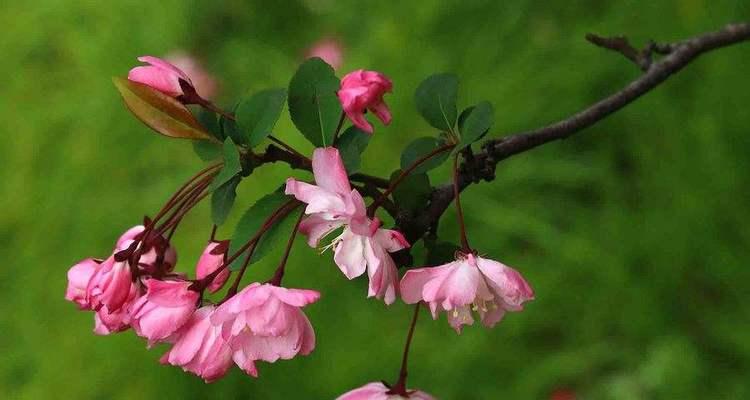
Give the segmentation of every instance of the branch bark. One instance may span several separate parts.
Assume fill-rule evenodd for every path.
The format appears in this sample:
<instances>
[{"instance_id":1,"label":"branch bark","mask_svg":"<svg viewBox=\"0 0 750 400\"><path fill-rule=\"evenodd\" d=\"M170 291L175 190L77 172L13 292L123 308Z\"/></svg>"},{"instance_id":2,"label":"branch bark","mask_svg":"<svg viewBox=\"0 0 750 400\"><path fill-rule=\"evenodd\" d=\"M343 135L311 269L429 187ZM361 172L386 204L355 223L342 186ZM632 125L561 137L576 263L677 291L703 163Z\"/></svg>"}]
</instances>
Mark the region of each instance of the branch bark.
<instances>
[{"instance_id":1,"label":"branch bark","mask_svg":"<svg viewBox=\"0 0 750 400\"><path fill-rule=\"evenodd\" d=\"M617 92L587 107L574 115L549 125L529 131L511 134L503 138L488 141L483 144L482 150L471 157L464 157L459 174L459 189L463 190L473 183L494 180L496 164L509 157L521 153L550 142L566 138L589 127L624 107L656 87L704 53L745 41L750 39L750 23L730 24L720 30L703 34L686 40L670 44L659 44L649 43L650 51L666 55L659 61L649 63L642 75ZM454 199L452 184L445 184L433 190L429 204L424 211L414 216L397 218L398 227L412 243L425 235L431 227L436 225L442 215ZM634 50L624 38L616 42ZM642 68L638 60L633 60Z\"/></svg>"}]
</instances>

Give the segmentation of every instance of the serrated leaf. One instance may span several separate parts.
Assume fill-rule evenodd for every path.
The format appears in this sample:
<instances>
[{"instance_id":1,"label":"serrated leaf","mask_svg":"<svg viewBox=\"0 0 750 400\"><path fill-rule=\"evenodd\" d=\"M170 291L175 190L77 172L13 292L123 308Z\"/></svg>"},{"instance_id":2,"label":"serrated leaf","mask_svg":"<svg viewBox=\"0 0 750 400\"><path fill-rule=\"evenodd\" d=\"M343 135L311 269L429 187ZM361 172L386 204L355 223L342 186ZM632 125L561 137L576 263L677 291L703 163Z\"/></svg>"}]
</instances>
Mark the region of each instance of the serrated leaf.
<instances>
[{"instance_id":1,"label":"serrated leaf","mask_svg":"<svg viewBox=\"0 0 750 400\"><path fill-rule=\"evenodd\" d=\"M339 138L337 144L341 158L348 173L351 174L359 170L361 161L361 155L368 145L371 135L351 125Z\"/></svg>"},{"instance_id":2,"label":"serrated leaf","mask_svg":"<svg viewBox=\"0 0 750 400\"><path fill-rule=\"evenodd\" d=\"M454 154L469 146L473 143L482 138L489 130L493 122L494 113L493 106L488 101L484 101L474 106L470 107L463 111L459 119L459 129L461 140L454 150Z\"/></svg>"},{"instance_id":3,"label":"serrated leaf","mask_svg":"<svg viewBox=\"0 0 750 400\"><path fill-rule=\"evenodd\" d=\"M185 106L177 100L141 83L133 82L125 78L115 77L113 81L129 110L140 120L155 131L168 137L192 139L210 139L215 140L212 135L205 130Z\"/></svg>"},{"instance_id":4,"label":"serrated leaf","mask_svg":"<svg viewBox=\"0 0 750 400\"><path fill-rule=\"evenodd\" d=\"M323 147L332 145L333 138L342 111L340 103L336 95L340 85L339 79L335 75L333 68L319 58L310 58L299 67L289 84L288 97L289 112L292 120L299 131L316 147Z\"/></svg>"},{"instance_id":5,"label":"serrated leaf","mask_svg":"<svg viewBox=\"0 0 750 400\"><path fill-rule=\"evenodd\" d=\"M233 178L242 171L242 169L239 152L231 138L227 138L224 142L222 150L224 165L213 181L210 186L210 190L213 191Z\"/></svg>"},{"instance_id":6,"label":"serrated leaf","mask_svg":"<svg viewBox=\"0 0 750 400\"><path fill-rule=\"evenodd\" d=\"M406 176L396 188L393 192L393 197L396 203L402 208L410 211L414 211L424 208L428 201L432 190L429 178L426 173L418 173ZM401 170L397 170L391 176L391 183L401 174Z\"/></svg>"},{"instance_id":7,"label":"serrated leaf","mask_svg":"<svg viewBox=\"0 0 750 400\"><path fill-rule=\"evenodd\" d=\"M267 136L271 134L273 128L279 118L286 99L286 89L270 89L259 92L240 102L236 109L235 113L237 124L245 138L245 142L252 148L261 143Z\"/></svg>"},{"instance_id":8,"label":"serrated leaf","mask_svg":"<svg viewBox=\"0 0 750 400\"><path fill-rule=\"evenodd\" d=\"M222 225L225 221L231 210L234 204L236 196L236 188L241 180L241 176L235 176L227 182L220 186L212 193L211 202L211 215L213 223L218 226Z\"/></svg>"},{"instance_id":9,"label":"serrated leaf","mask_svg":"<svg viewBox=\"0 0 750 400\"><path fill-rule=\"evenodd\" d=\"M246 243L257 234L267 219L280 207L291 199L282 192L276 191L263 197L257 201L247 209L239 221L236 227L230 243L229 254L231 255L235 253ZM230 269L235 270L240 267L245 257L239 257L231 264Z\"/></svg>"},{"instance_id":10,"label":"serrated leaf","mask_svg":"<svg viewBox=\"0 0 750 400\"><path fill-rule=\"evenodd\" d=\"M401 154L401 169L405 170L422 157L426 156L445 144L443 142L433 137L420 137L408 144ZM422 163L411 172L413 174L423 173L440 166L448 157L451 152L446 150L442 153L434 156L428 160Z\"/></svg>"},{"instance_id":11,"label":"serrated leaf","mask_svg":"<svg viewBox=\"0 0 750 400\"><path fill-rule=\"evenodd\" d=\"M222 146L217 143L212 141L198 140L194 140L192 144L193 144L193 149L200 159L204 161L213 161L219 159L222 155Z\"/></svg>"},{"instance_id":12,"label":"serrated leaf","mask_svg":"<svg viewBox=\"0 0 750 400\"><path fill-rule=\"evenodd\" d=\"M456 121L457 113L457 109L456 105L458 90L458 79L456 75L448 73L442 73L430 76L420 83L415 93L415 102L418 111L427 122L432 126L438 129L452 132Z\"/></svg>"}]
</instances>

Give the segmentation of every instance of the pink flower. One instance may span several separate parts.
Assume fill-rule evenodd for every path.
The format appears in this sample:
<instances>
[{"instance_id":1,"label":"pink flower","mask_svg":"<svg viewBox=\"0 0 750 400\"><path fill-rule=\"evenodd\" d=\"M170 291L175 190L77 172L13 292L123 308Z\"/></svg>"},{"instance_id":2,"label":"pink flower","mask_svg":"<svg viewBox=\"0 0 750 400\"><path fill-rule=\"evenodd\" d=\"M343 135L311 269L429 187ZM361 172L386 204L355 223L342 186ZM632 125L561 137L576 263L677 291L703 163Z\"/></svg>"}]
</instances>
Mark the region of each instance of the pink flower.
<instances>
[{"instance_id":1,"label":"pink flower","mask_svg":"<svg viewBox=\"0 0 750 400\"><path fill-rule=\"evenodd\" d=\"M84 301L88 303L92 309L98 310L103 306L107 308L110 313L119 311L127 301L133 288L134 284L129 263L125 260L120 261L113 255L103 262L101 264L89 281L86 291L86 297Z\"/></svg>"},{"instance_id":2,"label":"pink flower","mask_svg":"<svg viewBox=\"0 0 750 400\"><path fill-rule=\"evenodd\" d=\"M129 310L130 306L140 295L140 291L133 285L126 301L119 310L112 312L105 306L101 306L95 313L95 325L94 332L98 335L107 335L127 330L130 326L131 315Z\"/></svg>"},{"instance_id":3,"label":"pink flower","mask_svg":"<svg viewBox=\"0 0 750 400\"><path fill-rule=\"evenodd\" d=\"M229 241L211 241L204 250L200 258L196 267L196 279L203 279L221 267L226 259L226 255L229 247ZM214 277L207 288L212 294L223 287L230 275L230 270L225 268Z\"/></svg>"},{"instance_id":4,"label":"pink flower","mask_svg":"<svg viewBox=\"0 0 750 400\"><path fill-rule=\"evenodd\" d=\"M407 389L408 397L395 394L389 394L390 388L379 382L372 382L341 395L335 400L397 400L401 399L422 400L435 400L432 396L424 392L417 390Z\"/></svg>"},{"instance_id":5,"label":"pink flower","mask_svg":"<svg viewBox=\"0 0 750 400\"><path fill-rule=\"evenodd\" d=\"M391 121L391 114L383 99L384 94L392 91L392 83L385 75L373 71L357 70L345 75L341 82L341 87L338 92L338 96L344 111L355 126L368 133L373 133L373 127L364 117L364 113L368 110L372 111L383 124L388 125Z\"/></svg>"},{"instance_id":6,"label":"pink flower","mask_svg":"<svg viewBox=\"0 0 750 400\"><path fill-rule=\"evenodd\" d=\"M76 303L81 310L91 309L90 304L86 297L86 290L91 277L94 275L102 261L91 258L88 258L81 261L70 268L67 274L68 278L68 284L65 296L66 300Z\"/></svg>"},{"instance_id":7,"label":"pink flower","mask_svg":"<svg viewBox=\"0 0 750 400\"><path fill-rule=\"evenodd\" d=\"M238 366L254 377L258 375L253 364L255 360L274 362L280 359L291 359L298 354L307 355L315 348L315 335L311 325L301 308L318 300L320 293L311 290L289 289L268 284L253 283L219 306L210 320L214 325L221 325L223 338L228 341L234 352L233 357Z\"/></svg>"},{"instance_id":8,"label":"pink flower","mask_svg":"<svg viewBox=\"0 0 750 400\"><path fill-rule=\"evenodd\" d=\"M176 51L168 54L165 59L178 68L191 78L192 83L196 91L204 98L213 98L216 94L218 90L218 85L213 75L207 71L201 62L195 57L183 51Z\"/></svg>"},{"instance_id":9,"label":"pink flower","mask_svg":"<svg viewBox=\"0 0 750 400\"><path fill-rule=\"evenodd\" d=\"M336 148L317 148L313 154L312 164L316 185L300 182L292 178L288 179L285 193L294 195L298 200L308 203L305 212L310 215L300 224L300 232L308 236L308 244L312 247L316 247L321 239L337 228L344 227L342 234L335 238L328 247L334 247L334 261L348 279L353 279L367 272L370 279L368 296L383 299L388 305L394 301L398 292L398 276L395 264L389 254L410 246L401 233L392 230L380 229L380 222L376 217L373 221L367 217L364 201L359 193L351 188L344 165Z\"/></svg>"},{"instance_id":10,"label":"pink flower","mask_svg":"<svg viewBox=\"0 0 750 400\"><path fill-rule=\"evenodd\" d=\"M215 306L209 305L196 310L191 317L175 335L177 339L172 347L161 359L161 363L182 367L184 371L190 372L203 378L207 383L223 377L232 365L232 351L228 343L222 338L220 326L211 325L210 319L215 310Z\"/></svg>"},{"instance_id":11,"label":"pink flower","mask_svg":"<svg viewBox=\"0 0 750 400\"><path fill-rule=\"evenodd\" d=\"M115 253L127 250L135 251L141 248L138 263L139 269L147 274L166 273L173 270L177 261L177 254L175 249L163 236L150 233L147 238L143 238L143 233L146 228L142 225L137 225L127 230L118 240L116 244ZM137 240L137 245L130 249Z\"/></svg>"},{"instance_id":12,"label":"pink flower","mask_svg":"<svg viewBox=\"0 0 750 400\"><path fill-rule=\"evenodd\" d=\"M142 56L137 59L150 65L136 67L130 70L128 75L128 79L134 82L142 83L171 97L178 97L184 94L180 84L180 80L184 81L193 87L193 85L189 77L181 70L174 65L162 59L151 56Z\"/></svg>"},{"instance_id":13,"label":"pink flower","mask_svg":"<svg viewBox=\"0 0 750 400\"><path fill-rule=\"evenodd\" d=\"M463 325L473 325L472 309L478 313L483 324L488 327L492 327L501 320L506 311L519 311L523 309L523 303L534 298L533 290L517 271L498 262L468 254L453 262L440 266L408 270L401 281L402 300L410 304L422 301L428 303L434 319L440 311L449 311L448 318L450 324L459 334Z\"/></svg>"},{"instance_id":14,"label":"pink flower","mask_svg":"<svg viewBox=\"0 0 750 400\"><path fill-rule=\"evenodd\" d=\"M311 58L316 57L320 58L327 63L332 66L334 70L338 70L343 65L343 50L341 44L336 40L332 38L326 38L314 43L307 51L306 58Z\"/></svg>"},{"instance_id":15,"label":"pink flower","mask_svg":"<svg viewBox=\"0 0 750 400\"><path fill-rule=\"evenodd\" d=\"M146 293L134 302L130 308L131 324L136 334L147 339L150 345L166 339L185 324L195 310L199 297L199 293L188 288L193 284L189 281L178 281L149 279L145 281Z\"/></svg>"}]
</instances>

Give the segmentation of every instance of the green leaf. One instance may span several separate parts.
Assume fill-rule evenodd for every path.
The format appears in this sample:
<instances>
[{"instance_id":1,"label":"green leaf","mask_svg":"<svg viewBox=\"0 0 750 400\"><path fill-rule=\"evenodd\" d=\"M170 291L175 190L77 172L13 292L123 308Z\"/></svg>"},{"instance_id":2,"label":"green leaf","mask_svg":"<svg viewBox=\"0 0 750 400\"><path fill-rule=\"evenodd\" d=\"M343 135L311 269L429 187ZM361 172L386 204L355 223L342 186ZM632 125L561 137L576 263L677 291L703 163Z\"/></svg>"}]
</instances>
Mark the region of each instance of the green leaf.
<instances>
[{"instance_id":1,"label":"green leaf","mask_svg":"<svg viewBox=\"0 0 750 400\"><path fill-rule=\"evenodd\" d=\"M210 186L210 190L213 191L235 177L235 176L242 171L239 152L231 138L227 138L224 142L223 147L223 155L224 165L218 174L214 179Z\"/></svg>"},{"instance_id":2,"label":"green leaf","mask_svg":"<svg viewBox=\"0 0 750 400\"><path fill-rule=\"evenodd\" d=\"M299 211L294 211L282 217L270 228L266 232L260 239L250 260L250 264L257 262L281 244L286 244L288 237L291 233L293 226L296 222L296 218L292 217L292 215L297 216Z\"/></svg>"},{"instance_id":3,"label":"green leaf","mask_svg":"<svg viewBox=\"0 0 750 400\"><path fill-rule=\"evenodd\" d=\"M231 210L236 198L236 188L241 180L241 176L235 176L230 180L217 188L212 194L211 201L211 216L214 224L218 226L222 225L225 221Z\"/></svg>"},{"instance_id":4,"label":"green leaf","mask_svg":"<svg viewBox=\"0 0 750 400\"><path fill-rule=\"evenodd\" d=\"M212 141L198 140L194 140L192 144L194 152L198 155L201 160L206 161L213 161L219 159L222 155L222 146Z\"/></svg>"},{"instance_id":5,"label":"green leaf","mask_svg":"<svg viewBox=\"0 0 750 400\"><path fill-rule=\"evenodd\" d=\"M236 144L244 145L248 145L247 139L245 135L243 135L242 131L236 121L231 119L224 116L219 117L219 122L221 129L221 133L224 138L228 137L232 139ZM234 110L236 110L238 106L234 106Z\"/></svg>"},{"instance_id":6,"label":"green leaf","mask_svg":"<svg viewBox=\"0 0 750 400\"><path fill-rule=\"evenodd\" d=\"M274 126L278 120L284 105L286 98L286 89L270 89L259 92L248 98L240 102L236 109L236 115L237 123L242 132L246 142L251 148L256 146L262 142L271 133Z\"/></svg>"},{"instance_id":7,"label":"green leaf","mask_svg":"<svg viewBox=\"0 0 750 400\"><path fill-rule=\"evenodd\" d=\"M177 100L141 83L133 82L125 78L115 77L113 81L128 108L138 119L157 132L170 137L192 139L214 139L212 135L205 130L185 106Z\"/></svg>"},{"instance_id":8,"label":"green leaf","mask_svg":"<svg viewBox=\"0 0 750 400\"><path fill-rule=\"evenodd\" d=\"M459 119L459 129L461 136L461 140L454 150L454 154L469 146L473 143L482 138L489 130L493 122L493 116L494 112L493 107L490 102L484 101L474 106L470 107L463 111Z\"/></svg>"},{"instance_id":9,"label":"green leaf","mask_svg":"<svg viewBox=\"0 0 750 400\"><path fill-rule=\"evenodd\" d=\"M456 121L457 113L457 109L456 105L458 90L458 79L456 75L447 73L433 75L425 79L418 87L415 93L415 101L417 109L426 121L432 126L438 129L452 132Z\"/></svg>"},{"instance_id":10,"label":"green leaf","mask_svg":"<svg viewBox=\"0 0 750 400\"><path fill-rule=\"evenodd\" d=\"M417 174L411 174L405 177L393 192L393 198L400 207L413 212L424 208L429 200L431 192L431 186L429 178L426 173L419 173ZM391 183L400 175L401 170L396 170L391 176Z\"/></svg>"},{"instance_id":11,"label":"green leaf","mask_svg":"<svg viewBox=\"0 0 750 400\"><path fill-rule=\"evenodd\" d=\"M221 128L220 124L219 119L216 114L212 111L207 110L203 108L198 108L195 114L197 119L201 125L209 133L218 140L223 142L224 138Z\"/></svg>"},{"instance_id":12,"label":"green leaf","mask_svg":"<svg viewBox=\"0 0 750 400\"><path fill-rule=\"evenodd\" d=\"M261 198L246 210L238 223L231 240L228 254L233 255L245 244L258 233L266 220L280 207L291 198L280 191L276 191ZM244 256L237 258L229 268L235 270L239 268L244 260Z\"/></svg>"},{"instance_id":13,"label":"green leaf","mask_svg":"<svg viewBox=\"0 0 750 400\"><path fill-rule=\"evenodd\" d=\"M444 142L432 137L420 137L408 144L401 154L401 169L405 170L415 162L421 158L426 156L433 151L444 145ZM450 155L450 151L447 150L442 153L434 156L428 160L422 163L411 172L413 174L424 173L441 165Z\"/></svg>"},{"instance_id":14,"label":"green leaf","mask_svg":"<svg viewBox=\"0 0 750 400\"><path fill-rule=\"evenodd\" d=\"M352 174L360 169L361 155L367 146L369 142L371 135L353 126L351 126L339 137L337 145L340 154L348 174Z\"/></svg>"},{"instance_id":15,"label":"green leaf","mask_svg":"<svg viewBox=\"0 0 750 400\"><path fill-rule=\"evenodd\" d=\"M300 132L316 147L332 146L333 137L342 111L336 92L341 84L336 76L332 67L319 58L310 58L299 67L289 84L289 93L288 102L291 119Z\"/></svg>"}]
</instances>

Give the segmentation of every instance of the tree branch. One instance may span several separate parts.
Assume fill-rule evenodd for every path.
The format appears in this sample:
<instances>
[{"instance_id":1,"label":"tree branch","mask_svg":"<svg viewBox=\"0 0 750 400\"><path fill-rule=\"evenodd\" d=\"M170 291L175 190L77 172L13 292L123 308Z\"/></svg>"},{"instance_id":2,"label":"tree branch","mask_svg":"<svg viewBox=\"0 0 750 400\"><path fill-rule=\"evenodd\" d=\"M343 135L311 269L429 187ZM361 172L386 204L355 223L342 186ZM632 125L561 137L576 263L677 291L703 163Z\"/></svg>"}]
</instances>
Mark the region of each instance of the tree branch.
<instances>
[{"instance_id":1,"label":"tree branch","mask_svg":"<svg viewBox=\"0 0 750 400\"><path fill-rule=\"evenodd\" d=\"M732 45L750 39L750 23L740 23L728 25L720 30L704 34L676 43L658 45L652 42L648 45L649 52L655 52L667 55L657 62L649 62L643 74L619 91L560 121L534 130L512 134L500 139L490 140L484 143L481 151L470 157L465 157L461 165L458 181L461 191L473 183L493 180L496 165L504 159L556 140L563 139L583 130L619 110L653 89L701 55L712 50ZM410 218L399 218L396 223L409 241L413 243L423 237L431 227L435 225L452 201L454 197L452 186L448 184L433 189L429 205L424 211ZM588 39L598 45L620 52L631 53L627 57L639 64L638 57L632 58L632 51L638 52L623 38L605 39L590 34Z\"/></svg>"}]
</instances>

